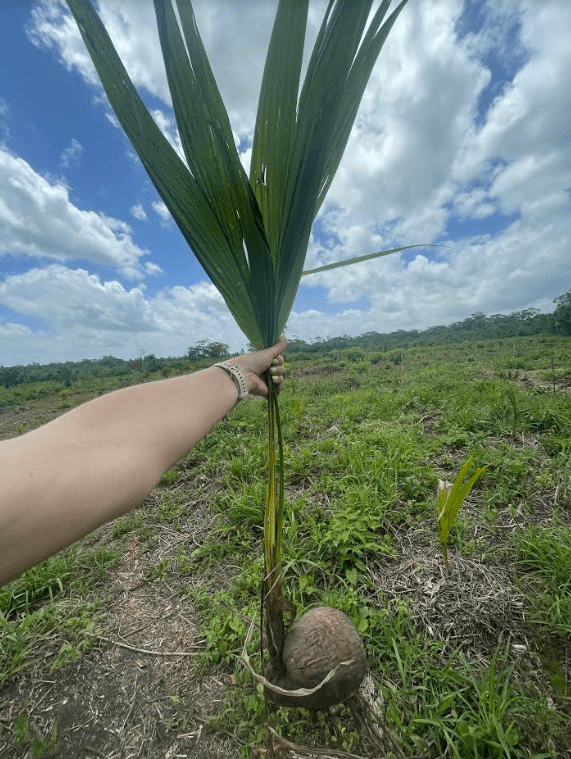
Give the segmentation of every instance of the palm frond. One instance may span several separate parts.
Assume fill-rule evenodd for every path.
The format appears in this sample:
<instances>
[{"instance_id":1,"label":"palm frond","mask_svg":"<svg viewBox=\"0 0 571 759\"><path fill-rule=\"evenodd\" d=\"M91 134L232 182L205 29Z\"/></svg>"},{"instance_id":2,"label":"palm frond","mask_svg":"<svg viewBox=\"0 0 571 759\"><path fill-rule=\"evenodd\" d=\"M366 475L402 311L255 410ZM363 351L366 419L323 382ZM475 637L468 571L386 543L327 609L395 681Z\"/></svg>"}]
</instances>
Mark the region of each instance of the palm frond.
<instances>
[{"instance_id":1,"label":"palm frond","mask_svg":"<svg viewBox=\"0 0 571 759\"><path fill-rule=\"evenodd\" d=\"M67 0L115 113L170 212L208 276L220 292L242 330L256 349L275 342L285 327L302 275L325 269L302 272L312 226L340 162L366 86L383 43L407 0L402 1L385 21L391 0L383 0L364 31L374 0L329 0L300 91L301 70L309 0L279 0L262 82L252 150L251 179L246 176L234 143L230 122L199 34L191 0L154 0L159 35L174 110L187 166L159 130L133 85L99 17L88 0ZM353 259L354 263L387 254L383 252ZM334 268L349 262L339 262L326 268Z\"/></svg>"}]
</instances>

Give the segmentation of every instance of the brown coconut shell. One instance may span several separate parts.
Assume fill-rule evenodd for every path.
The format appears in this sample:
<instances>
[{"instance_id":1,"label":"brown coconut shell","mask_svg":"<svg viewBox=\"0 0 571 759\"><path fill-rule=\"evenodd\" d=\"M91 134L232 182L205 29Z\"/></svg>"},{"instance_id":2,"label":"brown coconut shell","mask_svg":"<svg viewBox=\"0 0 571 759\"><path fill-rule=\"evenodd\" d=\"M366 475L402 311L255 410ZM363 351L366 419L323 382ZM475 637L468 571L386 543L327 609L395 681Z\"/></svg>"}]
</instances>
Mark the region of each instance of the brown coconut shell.
<instances>
[{"instance_id":1,"label":"brown coconut shell","mask_svg":"<svg viewBox=\"0 0 571 759\"><path fill-rule=\"evenodd\" d=\"M334 608L321 607L310 610L295 621L287 634L283 648L282 657L284 670L278 674L266 673L270 682L287 690L310 689L316 686L336 667L346 660L352 664L339 666L332 678L316 692L307 696L284 695L266 688L267 697L280 705L299 706L315 710L320 710L344 701L358 689L366 672L366 660L363 642L351 620L342 612Z\"/></svg>"}]
</instances>

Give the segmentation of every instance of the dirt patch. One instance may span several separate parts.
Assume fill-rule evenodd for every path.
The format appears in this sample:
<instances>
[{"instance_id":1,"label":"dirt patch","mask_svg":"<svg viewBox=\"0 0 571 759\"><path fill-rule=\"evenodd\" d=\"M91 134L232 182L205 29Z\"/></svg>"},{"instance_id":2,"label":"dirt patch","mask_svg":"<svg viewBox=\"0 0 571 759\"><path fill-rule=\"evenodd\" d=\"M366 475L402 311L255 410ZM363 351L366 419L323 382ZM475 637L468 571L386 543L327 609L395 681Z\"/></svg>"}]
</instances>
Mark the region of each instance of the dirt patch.
<instances>
[{"instance_id":1,"label":"dirt patch","mask_svg":"<svg viewBox=\"0 0 571 759\"><path fill-rule=\"evenodd\" d=\"M113 599L100 618L93 634L93 648L80 660L36 679L24 678L4 692L1 704L0 756L10 759L28 759L31 738L48 740L54 728L56 739L53 755L61 759L124 759L166 757L186 757L190 759L210 759L237 756L239 744L227 736L206 734L205 722L219 707L230 682L229 673L195 676L194 660L203 643L198 634L197 616L191 602L183 594L163 583L146 581L147 569L152 560L133 539L127 546L123 559L110 579L107 588ZM17 717L27 722L29 737L19 745L15 728Z\"/></svg>"},{"instance_id":2,"label":"dirt patch","mask_svg":"<svg viewBox=\"0 0 571 759\"><path fill-rule=\"evenodd\" d=\"M0 738L0 755L8 759L25 759L29 756L27 744L15 745L9 725L14 725L19 714L25 714L32 733L46 740L55 726L57 733L53 755L61 759L93 759L98 756L107 759L123 759L185 756L189 759L217 759L222 756L237 756L238 744L229 739L206 734L203 729L209 708L223 697L224 684L213 678L193 682L187 698L178 702L168 675L169 663L164 668L166 678L157 677L155 658L113 646L106 651L93 651L78 662L69 665L42 680L17 684L4 696L2 708L4 729ZM171 669L180 671L185 666L174 660ZM191 671L187 680L191 682Z\"/></svg>"},{"instance_id":3,"label":"dirt patch","mask_svg":"<svg viewBox=\"0 0 571 759\"><path fill-rule=\"evenodd\" d=\"M492 654L500 641L510 638L516 650L528 651L529 643L524 615L524 597L516 592L508 574L502 566L486 565L450 552L450 577L446 574L442 559L432 547L426 550L410 547L414 549L403 557L399 565L389 568L376 565L370 567L370 574L376 589L383 598L400 598L408 601L412 616L432 637L450 642L454 648L458 647L474 658L481 658Z\"/></svg>"}]
</instances>

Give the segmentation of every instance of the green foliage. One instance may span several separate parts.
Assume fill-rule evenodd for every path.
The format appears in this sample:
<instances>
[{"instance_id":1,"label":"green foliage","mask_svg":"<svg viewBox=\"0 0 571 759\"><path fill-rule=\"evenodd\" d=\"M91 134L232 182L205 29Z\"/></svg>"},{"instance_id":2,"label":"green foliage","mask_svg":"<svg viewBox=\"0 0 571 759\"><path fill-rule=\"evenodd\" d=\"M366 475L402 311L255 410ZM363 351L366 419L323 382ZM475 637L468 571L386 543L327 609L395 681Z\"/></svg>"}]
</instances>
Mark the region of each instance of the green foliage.
<instances>
[{"instance_id":1,"label":"green foliage","mask_svg":"<svg viewBox=\"0 0 571 759\"><path fill-rule=\"evenodd\" d=\"M163 473L159 482L160 485L169 485L175 482L178 477L179 473L178 469L176 466Z\"/></svg>"},{"instance_id":2,"label":"green foliage","mask_svg":"<svg viewBox=\"0 0 571 759\"><path fill-rule=\"evenodd\" d=\"M515 438L519 413L516 394L513 388L509 388L506 392L507 397L510 405L511 417L512 433Z\"/></svg>"},{"instance_id":3,"label":"green foliage","mask_svg":"<svg viewBox=\"0 0 571 759\"><path fill-rule=\"evenodd\" d=\"M45 601L53 601L55 596L64 590L64 585L72 575L77 565L77 555L72 548L70 551L57 554L51 557L28 570L17 578L0 589L0 612L7 620L22 613L28 613L34 606Z\"/></svg>"},{"instance_id":4,"label":"green foliage","mask_svg":"<svg viewBox=\"0 0 571 759\"><path fill-rule=\"evenodd\" d=\"M56 657L52 663L50 669L54 671L61 668L67 663L77 661L91 646L95 629L95 623L91 617L87 608L79 612L77 616L68 616L62 620L59 630L62 635L66 637L60 647Z\"/></svg>"},{"instance_id":5,"label":"green foliage","mask_svg":"<svg viewBox=\"0 0 571 759\"><path fill-rule=\"evenodd\" d=\"M18 385L21 378L22 373L20 367L14 366L9 367L0 367L0 379L2 383L6 389Z\"/></svg>"},{"instance_id":6,"label":"green foliage","mask_svg":"<svg viewBox=\"0 0 571 759\"><path fill-rule=\"evenodd\" d=\"M116 519L113 524L113 535L117 537L130 532L140 527L143 521L141 512L135 511L125 516Z\"/></svg>"},{"instance_id":7,"label":"green foliage","mask_svg":"<svg viewBox=\"0 0 571 759\"><path fill-rule=\"evenodd\" d=\"M571 336L571 289L554 300L556 307L552 315L554 330L557 334Z\"/></svg>"},{"instance_id":8,"label":"green foliage","mask_svg":"<svg viewBox=\"0 0 571 759\"><path fill-rule=\"evenodd\" d=\"M354 367L341 372L334 356L312 353L309 361L288 360L288 381L280 398L285 442L284 589L299 614L315 605L331 605L348 613L365 641L370 674L382 699L385 728L403 754L434 759L562 757L570 744L568 674L571 553L568 507L571 497L569 399L561 372L555 396L551 388L551 354L557 355L562 338L521 337L515 347L525 368L513 376L513 341L485 341L474 364L466 361L475 351L474 342L412 346L406 350L406 383L396 393L384 362L359 376L359 388L349 383ZM201 646L193 677L214 677L227 687L206 729L231 733L244 742L244 757L266 741L266 713L261 690L238 660L250 619L259 619L260 531L264 498L265 404L241 403L170 472L145 505L101 531L94 550L80 545L1 590L0 679L6 685L59 677L58 667L72 667L79 656L99 661L90 645L114 598L103 583L109 567L129 561L124 546L136 539L143 550L144 583L153 594L170 587L183 614L190 608ZM526 598L511 643L523 632L528 650L493 649L503 627L485 640L456 640L456 616L450 618L449 636L427 631L416 604L425 594L422 559L434 539L434 493L438 476L454 481L468 454L486 464L486 476L472 498L477 507L459 511L448 539L465 567L504 569L508 591ZM272 727L291 741L366 756L373 756L349 706L335 711L333 719L299 710L269 707ZM37 422L30 411L49 418L62 400L50 393L26 405L30 427ZM189 700L181 693L173 728L188 718ZM0 418L12 432L20 412L8 410ZM249 650L254 668L260 669L257 632ZM307 367L330 365L332 374L303 374ZM34 715L21 705L21 736ZM33 730L30 723L28 737L16 750L29 756ZM511 435L513 420L509 390L515 395L517 436ZM445 622L446 609L435 603L430 614ZM71 390L64 397L74 405L86 399ZM98 379L87 378L84 390L98 392ZM444 591L462 591L452 577ZM42 741L49 740L51 725L42 726ZM16 393L33 387L21 385L0 393ZM532 392L545 381L546 393ZM408 557L418 565L407 570Z\"/></svg>"},{"instance_id":9,"label":"green foliage","mask_svg":"<svg viewBox=\"0 0 571 759\"><path fill-rule=\"evenodd\" d=\"M64 383L65 387L71 387L76 375L72 368L67 364L60 369L59 374L59 379Z\"/></svg>"},{"instance_id":10,"label":"green foliage","mask_svg":"<svg viewBox=\"0 0 571 759\"><path fill-rule=\"evenodd\" d=\"M186 493L182 489L165 493L160 503L155 510L154 514L156 521L160 524L169 524L173 527L177 527L180 520L187 513L188 507L188 498Z\"/></svg>"},{"instance_id":11,"label":"green foliage","mask_svg":"<svg viewBox=\"0 0 571 759\"><path fill-rule=\"evenodd\" d=\"M378 554L392 554L390 536L379 534L382 521L380 514L375 514L375 494L372 489L368 491L363 490L357 494L350 494L335 511L327 526L319 547L322 558L333 558L339 571L354 585L366 570L365 559L367 553Z\"/></svg>"},{"instance_id":12,"label":"green foliage","mask_svg":"<svg viewBox=\"0 0 571 759\"><path fill-rule=\"evenodd\" d=\"M187 358L191 361L196 361L202 359L208 359L219 360L230 355L230 350L228 345L217 342L209 342L205 340L201 340L194 346L190 346L187 351Z\"/></svg>"},{"instance_id":13,"label":"green foliage","mask_svg":"<svg viewBox=\"0 0 571 759\"><path fill-rule=\"evenodd\" d=\"M437 519L439 531L439 540L441 544L447 573L451 574L447 556L447 546L450 530L463 503L478 478L486 471L486 467L479 468L465 483L464 480L472 464L473 457L469 456L461 467L453 485L439 481L438 492L438 514Z\"/></svg>"},{"instance_id":14,"label":"green foliage","mask_svg":"<svg viewBox=\"0 0 571 759\"><path fill-rule=\"evenodd\" d=\"M57 739L57 725L55 724L51 727L48 738L44 737L34 722L30 719L24 710L15 718L13 726L13 742L16 746L25 747L29 752L30 759L45 759L54 755Z\"/></svg>"},{"instance_id":15,"label":"green foliage","mask_svg":"<svg viewBox=\"0 0 571 759\"><path fill-rule=\"evenodd\" d=\"M471 666L463 655L458 655L463 668L455 686L450 692L441 694L435 705L434 716L415 718L416 723L429 725L438 729L432 733L437 735L443 755L463 759L468 756L480 759L507 759L522 755L516 723L524 719L528 705L526 699L514 691L510 682L514 667L505 665L508 652L507 646L498 666L498 652L496 651L486 672L478 677L473 674Z\"/></svg>"},{"instance_id":16,"label":"green foliage","mask_svg":"<svg viewBox=\"0 0 571 759\"><path fill-rule=\"evenodd\" d=\"M571 532L568 528L557 526L539 528L532 525L526 530L516 532L511 540L517 552L518 563L522 566L527 580L535 581L536 585L533 595L534 603L535 621L552 629L571 635Z\"/></svg>"}]
</instances>

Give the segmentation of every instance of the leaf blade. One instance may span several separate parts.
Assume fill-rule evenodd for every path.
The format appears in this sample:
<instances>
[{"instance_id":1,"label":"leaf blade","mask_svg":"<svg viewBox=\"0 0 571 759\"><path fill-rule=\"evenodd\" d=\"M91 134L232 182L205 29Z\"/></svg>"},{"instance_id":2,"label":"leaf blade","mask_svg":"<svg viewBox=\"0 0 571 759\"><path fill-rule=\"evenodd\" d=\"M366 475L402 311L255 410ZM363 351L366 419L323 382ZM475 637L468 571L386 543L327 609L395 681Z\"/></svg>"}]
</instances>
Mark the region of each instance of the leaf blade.
<instances>
[{"instance_id":1,"label":"leaf blade","mask_svg":"<svg viewBox=\"0 0 571 759\"><path fill-rule=\"evenodd\" d=\"M257 342L262 342L253 309L245 310L243 304L251 302L250 294L234 255L228 245L227 239L195 179L161 131L148 111L121 61L109 36L97 13L87 0L66 0L75 20L113 110L136 151L159 194L195 255L215 286L219 290L242 330ZM214 246L219 252L215 260L208 254Z\"/></svg>"},{"instance_id":2,"label":"leaf blade","mask_svg":"<svg viewBox=\"0 0 571 759\"><path fill-rule=\"evenodd\" d=\"M255 317L259 335L245 333L256 348L263 348L275 341L276 325L276 297L275 274L260 210L237 152L227 112L221 97L198 30L191 2L177 2L186 44L183 39L171 0L154 0L160 39L174 109L181 139L190 168L227 241L250 297L230 309L238 321L237 309ZM214 247L209 257L214 260L209 264L214 266L218 253Z\"/></svg>"},{"instance_id":3,"label":"leaf blade","mask_svg":"<svg viewBox=\"0 0 571 759\"><path fill-rule=\"evenodd\" d=\"M433 247L427 244L415 244L377 252L340 261L325 265L309 270L303 271L302 276L330 270L358 263L406 250L419 247Z\"/></svg>"}]
</instances>

